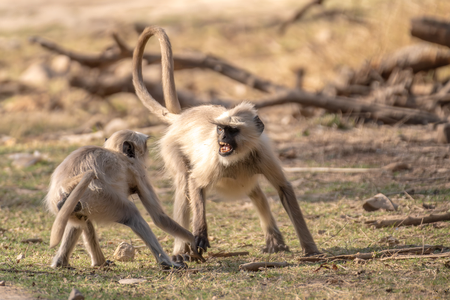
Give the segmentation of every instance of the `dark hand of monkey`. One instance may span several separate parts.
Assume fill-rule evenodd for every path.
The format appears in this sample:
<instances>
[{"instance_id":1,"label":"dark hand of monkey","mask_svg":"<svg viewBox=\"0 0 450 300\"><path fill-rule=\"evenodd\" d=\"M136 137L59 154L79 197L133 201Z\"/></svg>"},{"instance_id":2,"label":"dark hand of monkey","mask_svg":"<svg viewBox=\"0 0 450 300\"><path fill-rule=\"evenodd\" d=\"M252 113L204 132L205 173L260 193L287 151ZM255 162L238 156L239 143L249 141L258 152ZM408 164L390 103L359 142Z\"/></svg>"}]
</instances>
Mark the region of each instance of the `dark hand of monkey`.
<instances>
[{"instance_id":1,"label":"dark hand of monkey","mask_svg":"<svg viewBox=\"0 0 450 300\"><path fill-rule=\"evenodd\" d=\"M197 247L193 246L190 247L191 253L188 255L190 255L190 259L191 261L195 261L206 262L202 255L202 251L200 249L200 254ZM208 245L209 247L209 244ZM205 251L206 253L206 250Z\"/></svg>"},{"instance_id":2,"label":"dark hand of monkey","mask_svg":"<svg viewBox=\"0 0 450 300\"><path fill-rule=\"evenodd\" d=\"M210 247L206 230L204 230L198 234L194 234L195 242L194 248L198 249L198 252L200 255L204 253L202 252L207 252L207 248Z\"/></svg>"},{"instance_id":3,"label":"dark hand of monkey","mask_svg":"<svg viewBox=\"0 0 450 300\"><path fill-rule=\"evenodd\" d=\"M160 266L163 270L174 269L187 269L188 267L188 265L183 262L174 262L174 264L172 265L170 265L165 262L161 262L160 265Z\"/></svg>"}]
</instances>

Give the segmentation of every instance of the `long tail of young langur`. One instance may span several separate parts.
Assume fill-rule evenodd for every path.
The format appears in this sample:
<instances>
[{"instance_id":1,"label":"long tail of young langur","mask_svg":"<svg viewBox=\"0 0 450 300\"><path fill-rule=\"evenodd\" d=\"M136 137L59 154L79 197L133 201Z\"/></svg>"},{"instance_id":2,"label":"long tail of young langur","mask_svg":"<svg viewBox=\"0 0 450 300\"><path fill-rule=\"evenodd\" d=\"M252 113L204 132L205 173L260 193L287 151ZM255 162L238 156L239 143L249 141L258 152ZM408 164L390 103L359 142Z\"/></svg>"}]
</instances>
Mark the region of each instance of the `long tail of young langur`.
<instances>
[{"instance_id":1,"label":"long tail of young langur","mask_svg":"<svg viewBox=\"0 0 450 300\"><path fill-rule=\"evenodd\" d=\"M180 104L178 100L175 85L173 71L173 60L171 47L169 38L163 29L155 26L151 26L146 28L140 36L133 55L133 82L137 96L148 110L161 119L164 123L172 124L181 110ZM162 78L163 91L166 108L161 105L151 96L146 87L143 80L142 69L142 63L145 46L147 42L154 34L160 42L161 54Z\"/></svg>"},{"instance_id":2,"label":"long tail of young langur","mask_svg":"<svg viewBox=\"0 0 450 300\"><path fill-rule=\"evenodd\" d=\"M73 190L70 195L64 203L57 215L52 227L51 231L50 244L50 248L52 248L59 244L61 240L69 218L76 206L79 200L83 195L88 187L90 183L95 177L94 171L87 171Z\"/></svg>"}]
</instances>

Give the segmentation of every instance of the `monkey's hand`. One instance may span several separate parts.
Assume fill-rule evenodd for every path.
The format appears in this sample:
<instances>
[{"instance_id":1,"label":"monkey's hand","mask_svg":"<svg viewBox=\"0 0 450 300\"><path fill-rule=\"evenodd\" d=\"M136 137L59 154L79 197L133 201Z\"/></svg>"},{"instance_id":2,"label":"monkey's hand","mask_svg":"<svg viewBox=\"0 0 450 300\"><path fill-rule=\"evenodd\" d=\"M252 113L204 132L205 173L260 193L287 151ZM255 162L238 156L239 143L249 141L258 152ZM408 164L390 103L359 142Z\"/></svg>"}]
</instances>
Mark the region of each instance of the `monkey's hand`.
<instances>
[{"instance_id":1,"label":"monkey's hand","mask_svg":"<svg viewBox=\"0 0 450 300\"><path fill-rule=\"evenodd\" d=\"M207 250L208 246L209 248L211 247L209 242L206 230L197 234L194 234L195 243L194 248L197 249L198 249L198 253L202 256L203 252L207 252Z\"/></svg>"},{"instance_id":2,"label":"monkey's hand","mask_svg":"<svg viewBox=\"0 0 450 300\"><path fill-rule=\"evenodd\" d=\"M190 245L191 251L190 256L190 260L194 260L198 262L199 261L203 263L204 262L206 262L207 261L203 258L202 253L199 253L198 248L194 246Z\"/></svg>"}]
</instances>

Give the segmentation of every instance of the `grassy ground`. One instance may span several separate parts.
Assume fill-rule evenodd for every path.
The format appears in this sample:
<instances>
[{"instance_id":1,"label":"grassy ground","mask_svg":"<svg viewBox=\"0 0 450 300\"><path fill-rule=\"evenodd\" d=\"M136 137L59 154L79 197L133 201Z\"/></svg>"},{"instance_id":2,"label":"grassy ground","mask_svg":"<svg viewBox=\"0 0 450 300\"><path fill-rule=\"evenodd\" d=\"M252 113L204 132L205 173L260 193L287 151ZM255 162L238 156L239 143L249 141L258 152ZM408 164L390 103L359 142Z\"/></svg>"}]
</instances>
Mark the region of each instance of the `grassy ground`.
<instances>
[{"instance_id":1,"label":"grassy ground","mask_svg":"<svg viewBox=\"0 0 450 300\"><path fill-rule=\"evenodd\" d=\"M72 269L51 269L49 265L56 250L47 248L53 217L46 213L41 202L54 169L71 151L82 145L59 142L55 137L79 128L98 116L109 118L120 117L137 127L150 126L153 121L134 97L120 94L104 99L91 97L81 90L71 89L60 79L52 79L36 93L29 95L16 95L0 100L0 257L0 281L22 288L35 298L66 299L74 286L89 299L149 299L194 299L355 298L359 299L410 298L416 299L449 298L449 259L420 259L356 262L334 261L338 268L320 268L320 263L300 263L301 249L290 222L273 188L263 181L263 186L281 230L292 252L267 255L261 253L263 238L257 215L248 199L234 202L222 202L212 196L207 202L207 214L212 252L250 251L248 256L233 258L209 258L205 264L189 264L199 272L165 273L159 270L149 250L140 247L134 262L116 262L112 268L93 268L81 242L77 245L71 260ZM408 33L410 18L424 14L446 17L450 8L449 1L325 0L325 9L351 9L347 16L365 19L365 24L355 23L345 16L330 20L311 20L311 16L320 11L317 7L300 22L291 26L283 37L277 34L277 28L269 25L275 20L287 17L303 4L296 1L212 1L207 11L201 1L185 2L190 4L188 17L185 9L169 10L172 6L152 8L152 2L136 0L124 2L121 10L114 1L91 2L79 0L78 15L66 1L60 1L68 10L55 9L54 1L42 0L30 2L20 0L12 6L6 2L0 5L0 79L17 79L28 66L37 61L51 61L55 56L26 41L29 35L42 35L72 49L93 53L100 51L111 43L108 31L114 27L132 45L137 38L130 24L135 21L164 25L168 32L175 52L198 51L219 56L274 82L291 86L296 82L292 71L299 66L307 69L304 87L308 90L318 90L335 77L341 66L357 67L366 60L416 42ZM340 115L321 115L308 119L298 117L298 106L286 105L278 108L261 109L260 113L283 165L289 167L381 167L393 162L404 162L411 166L410 170L356 174L332 173L288 173L314 238L324 253L331 255L376 251L391 248L382 238L392 236L399 240L400 245L449 245L450 227L445 225L375 229L364 224L367 220L441 213L449 211L450 173L449 146L434 143L435 132L431 126L379 126L371 123L361 124ZM231 99L259 99L263 94L214 73L200 70L186 70L176 73L177 86L201 95L212 91L220 97ZM113 251L122 240L138 246L144 245L128 228L117 226L98 228L101 246L107 258L113 260ZM151 152L148 170L166 211L171 213L173 193L169 182L160 175L161 162ZM400 206L397 212L365 212L362 208L363 200L380 192L387 193ZM9 154L37 151L46 155L46 159L28 168L15 168ZM269 269L254 273L239 271L239 264L253 261L287 261L291 266L279 269ZM173 238L151 225L166 251L171 252ZM142 278L148 281L134 286L118 284L122 278ZM41 237L42 243L24 244L23 239ZM441 68L436 75L441 78L449 74L449 68ZM49 110L48 102L57 101L58 109ZM423 209L423 203L436 205L436 210ZM156 41L150 41L148 49L157 50ZM151 219L135 199L148 223ZM415 189L414 195L403 191ZM90 143L101 146L101 140ZM49 21L63 18L66 22ZM13 139L2 139L6 134Z\"/></svg>"},{"instance_id":2,"label":"grassy ground","mask_svg":"<svg viewBox=\"0 0 450 300\"><path fill-rule=\"evenodd\" d=\"M75 147L61 144L33 143L0 148L1 155L5 157L10 153L35 149L48 154L52 158L27 169L15 170L8 159L1 159L0 178L3 183L0 227L4 230L1 234L0 279L25 288L36 297L52 299L66 298L74 286L89 298L115 299L144 298L179 299L244 298L259 299L282 298L387 298L413 298L448 297L450 272L446 265L447 259L420 259L356 262L335 261L338 270L322 268L316 272L321 263L300 263L301 249L292 226L273 189L264 183L264 190L269 195L274 214L292 252L267 255L261 253L263 238L257 215L249 201L222 202L214 198L207 205L212 251L250 251L250 256L234 258L210 258L203 264L191 263L189 267L199 269L198 273L184 272L169 274L160 271L148 249L140 248L134 262L117 262L112 268L91 268L89 258L80 240L71 259L72 269L50 269L49 265L56 250L48 248L49 233L53 219L43 209L41 203L50 174L58 163ZM290 174L289 178L294 185L309 226L320 248L329 255L376 251L391 248L386 242L378 243L383 237L392 236L400 241L400 245L448 245L450 227L437 228L428 226L375 229L364 225L364 221L379 218L431 213L422 208L422 203L434 204L440 213L449 209L448 191L443 169L450 166L446 157L439 164L439 173L433 173L429 163L436 160L446 147L434 145L435 151L417 141L413 150L410 142L403 144L409 147L408 151L402 152L402 143L398 141L399 129L364 126L350 129L354 139L346 144L353 146L344 151L338 140L350 132L316 125L321 120L313 120L310 124L311 136L294 138L298 150L304 148L305 152L297 158L282 161L285 166L301 159L304 165L314 166L323 165L345 167L355 167L353 160L357 157L359 165L380 167L392 160L388 152L394 152L407 162L418 154L421 158L411 171L367 175L329 174ZM113 260L113 251L122 240L138 246L143 244L131 231L124 227L117 225L112 227L99 226L100 243L106 257ZM397 212L365 212L362 208L362 200L380 191L386 193L399 192L390 198L401 206ZM161 178L158 170L161 165L151 155L149 171L167 212L172 210L170 182ZM270 269L255 273L239 271L239 264L254 261L287 261L291 266L280 269ZM172 238L152 225L166 252L171 252ZM121 285L117 281L124 278L140 278L148 281L135 286ZM372 133L376 141L381 136L390 141L374 146L365 136ZM44 242L36 244L23 244L22 239L41 237ZM415 129L401 132L410 139L419 133ZM417 193L410 197L401 191L415 187ZM423 166L429 166L423 175L411 176ZM317 149L309 152L306 146L312 144L315 139ZM322 149L341 149L330 156ZM137 202L150 225L152 220ZM283 148L283 143L276 143L278 151ZM24 254L25 258L17 261L18 254ZM322 134L316 133L317 128L322 130ZM405 182L405 178L415 179Z\"/></svg>"}]
</instances>

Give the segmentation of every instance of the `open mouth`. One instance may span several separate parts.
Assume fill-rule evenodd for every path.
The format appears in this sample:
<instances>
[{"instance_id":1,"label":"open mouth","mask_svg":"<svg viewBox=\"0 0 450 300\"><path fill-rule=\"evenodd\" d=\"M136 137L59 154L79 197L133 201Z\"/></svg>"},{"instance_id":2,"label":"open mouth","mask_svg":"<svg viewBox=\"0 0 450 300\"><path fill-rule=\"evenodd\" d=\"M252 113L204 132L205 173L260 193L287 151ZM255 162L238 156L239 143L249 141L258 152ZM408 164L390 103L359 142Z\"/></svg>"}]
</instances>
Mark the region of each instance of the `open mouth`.
<instances>
[{"instance_id":1,"label":"open mouth","mask_svg":"<svg viewBox=\"0 0 450 300\"><path fill-rule=\"evenodd\" d=\"M218 144L220 145L219 154L222 156L226 156L231 154L234 150L232 146L230 144L221 142Z\"/></svg>"}]
</instances>

